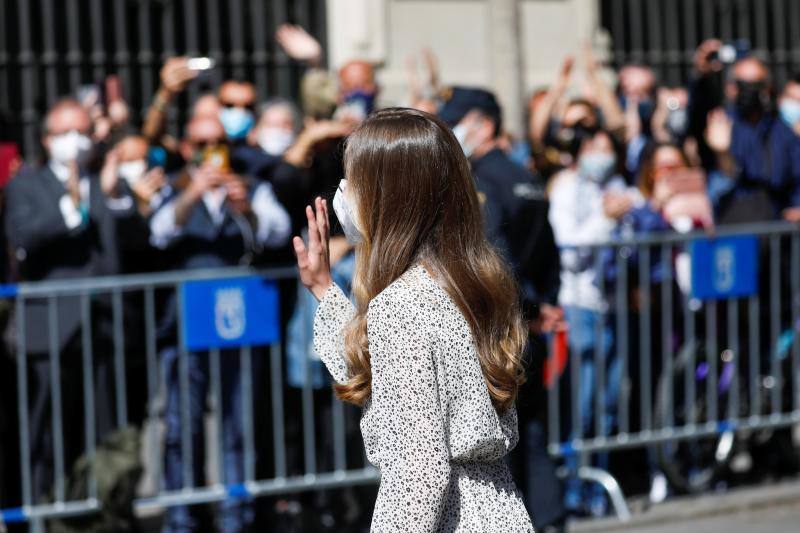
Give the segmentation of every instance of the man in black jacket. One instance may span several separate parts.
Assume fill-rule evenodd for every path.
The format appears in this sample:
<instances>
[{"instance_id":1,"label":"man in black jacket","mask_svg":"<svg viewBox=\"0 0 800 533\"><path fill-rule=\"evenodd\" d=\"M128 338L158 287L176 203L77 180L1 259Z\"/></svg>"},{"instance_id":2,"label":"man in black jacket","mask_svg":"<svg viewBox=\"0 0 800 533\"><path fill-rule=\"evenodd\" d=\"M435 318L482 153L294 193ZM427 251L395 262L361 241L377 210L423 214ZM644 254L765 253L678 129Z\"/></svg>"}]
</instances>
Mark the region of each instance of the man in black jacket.
<instances>
[{"instance_id":1,"label":"man in black jacket","mask_svg":"<svg viewBox=\"0 0 800 533\"><path fill-rule=\"evenodd\" d=\"M498 140L502 128L501 110L493 94L481 89L454 87L439 113L440 117L449 124L471 164L484 214L484 224L487 236L512 266L521 290L524 316L530 325L533 342L540 341L542 333L547 333L563 320L561 310L555 306L560 278L560 261L548 215L548 205L542 180L514 162L500 148ZM524 475L519 484L524 489L526 504L538 530L560 525L564 516L560 489L553 464L547 454L542 423L546 401L541 379L541 371L546 349L541 345L529 350L527 383L519 393L520 440L514 460L521 462L518 475Z\"/></svg>"},{"instance_id":2,"label":"man in black jacket","mask_svg":"<svg viewBox=\"0 0 800 533\"><path fill-rule=\"evenodd\" d=\"M115 236L117 219L131 215L134 206L130 196L112 197L99 178L85 171L92 154L91 123L89 116L76 100L66 99L58 102L49 111L45 119L43 143L49 158L44 166L19 175L10 182L6 190L5 228L8 241L22 281L58 280L116 274L119 268ZM24 346L30 362L31 381L30 431L33 463L33 497L43 496L52 484L49 464L53 459L51 424L51 364L59 360L63 395L55 403L64 421L79 422L72 431L64 432L63 464L67 473L72 462L83 450L83 412L80 373L81 341L81 315L80 298L76 296L61 296L50 299L30 299L25 302L25 315L17 318L18 325L24 321ZM93 341L95 366L96 422L99 437L112 427L108 366L100 348ZM95 311L92 329L96 340L102 335L103 320L98 321ZM50 305L54 306L55 323L51 323Z\"/></svg>"}]
</instances>

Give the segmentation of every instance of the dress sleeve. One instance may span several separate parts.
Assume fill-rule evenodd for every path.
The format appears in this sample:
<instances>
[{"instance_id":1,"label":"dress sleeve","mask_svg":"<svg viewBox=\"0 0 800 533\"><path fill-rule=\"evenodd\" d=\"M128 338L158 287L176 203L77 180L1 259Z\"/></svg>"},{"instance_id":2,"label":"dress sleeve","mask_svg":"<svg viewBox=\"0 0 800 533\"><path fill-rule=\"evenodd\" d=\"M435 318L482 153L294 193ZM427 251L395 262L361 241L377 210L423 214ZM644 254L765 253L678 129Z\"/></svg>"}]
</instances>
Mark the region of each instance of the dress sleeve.
<instances>
[{"instance_id":1,"label":"dress sleeve","mask_svg":"<svg viewBox=\"0 0 800 533\"><path fill-rule=\"evenodd\" d=\"M314 317L313 336L314 348L335 381L342 383L348 380L348 369L344 358L343 329L353 316L355 311L353 305L336 284L332 284L320 301Z\"/></svg>"},{"instance_id":2,"label":"dress sleeve","mask_svg":"<svg viewBox=\"0 0 800 533\"><path fill-rule=\"evenodd\" d=\"M499 420L504 438L504 442L507 453L515 448L519 440L518 423L518 414L515 406L510 406L503 414L499 415Z\"/></svg>"},{"instance_id":3,"label":"dress sleeve","mask_svg":"<svg viewBox=\"0 0 800 533\"><path fill-rule=\"evenodd\" d=\"M372 522L372 531L381 533L394 532L437 532L443 512L451 474L443 416L439 396L434 349L431 344L430 326L423 323L421 314L399 302L381 300L370 307L367 318L367 324L372 370L372 408L382 423L378 443L380 459L381 481Z\"/></svg>"}]
</instances>

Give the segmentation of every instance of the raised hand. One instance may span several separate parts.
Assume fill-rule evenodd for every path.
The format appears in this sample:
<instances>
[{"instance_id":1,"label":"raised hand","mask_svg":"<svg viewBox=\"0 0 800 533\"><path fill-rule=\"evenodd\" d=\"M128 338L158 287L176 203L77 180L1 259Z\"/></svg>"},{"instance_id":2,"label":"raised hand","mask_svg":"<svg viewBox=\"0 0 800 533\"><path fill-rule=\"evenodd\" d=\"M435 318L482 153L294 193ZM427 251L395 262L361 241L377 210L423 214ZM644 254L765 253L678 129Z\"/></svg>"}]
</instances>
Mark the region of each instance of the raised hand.
<instances>
[{"instance_id":1,"label":"raised hand","mask_svg":"<svg viewBox=\"0 0 800 533\"><path fill-rule=\"evenodd\" d=\"M564 58L555 85L559 92L565 91L569 83L574 63L574 56L569 55Z\"/></svg>"},{"instance_id":2,"label":"raised hand","mask_svg":"<svg viewBox=\"0 0 800 533\"><path fill-rule=\"evenodd\" d=\"M708 115L707 125L705 133L706 142L710 148L719 154L728 152L730 147L731 141L733 124L730 118L722 108L718 108L711 111Z\"/></svg>"},{"instance_id":3,"label":"raised hand","mask_svg":"<svg viewBox=\"0 0 800 533\"><path fill-rule=\"evenodd\" d=\"M182 57L173 57L168 59L163 66L160 72L161 85L166 91L172 95L182 92L188 83L197 76L200 72L188 68L188 57L180 56Z\"/></svg>"},{"instance_id":4,"label":"raised hand","mask_svg":"<svg viewBox=\"0 0 800 533\"><path fill-rule=\"evenodd\" d=\"M298 61L306 62L312 65L318 65L321 59L322 51L320 43L304 29L298 25L286 24L282 24L276 32L275 37L278 42L288 56Z\"/></svg>"},{"instance_id":5,"label":"raised hand","mask_svg":"<svg viewBox=\"0 0 800 533\"><path fill-rule=\"evenodd\" d=\"M130 186L137 199L144 203L149 205L152 199L159 190L166 184L166 180L163 168L159 167L155 167L145 173L142 179L136 181Z\"/></svg>"},{"instance_id":6,"label":"raised hand","mask_svg":"<svg viewBox=\"0 0 800 533\"><path fill-rule=\"evenodd\" d=\"M714 54L719 52L723 42L717 39L710 39L701 43L695 51L693 61L695 68L699 74L704 75L714 72L718 72L722 70L723 64Z\"/></svg>"},{"instance_id":7,"label":"raised hand","mask_svg":"<svg viewBox=\"0 0 800 533\"><path fill-rule=\"evenodd\" d=\"M307 248L301 237L295 236L293 240L293 245L296 256L300 273L300 279L304 286L309 289L318 300L322 299L328 289L333 284L330 269L330 254L329 249L330 237L327 201L317 197L315 201L315 210L310 206L306 207L309 240Z\"/></svg>"},{"instance_id":8,"label":"raised hand","mask_svg":"<svg viewBox=\"0 0 800 533\"><path fill-rule=\"evenodd\" d=\"M230 175L226 180L224 185L226 190L227 198L229 205L236 211L243 214L248 214L252 212L252 207L248 197L248 188L246 183L241 177L234 175Z\"/></svg>"},{"instance_id":9,"label":"raised hand","mask_svg":"<svg viewBox=\"0 0 800 533\"><path fill-rule=\"evenodd\" d=\"M117 186L119 179L118 173L119 155L117 149L112 149L106 155L103 166L100 173L100 183L102 192L107 196L115 197L117 191Z\"/></svg>"}]
</instances>

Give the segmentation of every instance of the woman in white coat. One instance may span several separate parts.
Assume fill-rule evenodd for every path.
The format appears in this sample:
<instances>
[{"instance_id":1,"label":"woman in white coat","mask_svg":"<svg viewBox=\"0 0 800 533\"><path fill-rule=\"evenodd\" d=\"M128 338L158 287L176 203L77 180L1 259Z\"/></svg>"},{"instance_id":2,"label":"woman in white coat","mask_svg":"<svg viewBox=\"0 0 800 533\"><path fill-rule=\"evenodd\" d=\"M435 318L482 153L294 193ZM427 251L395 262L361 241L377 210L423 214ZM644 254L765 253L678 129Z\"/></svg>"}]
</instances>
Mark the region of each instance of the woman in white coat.
<instances>
[{"instance_id":1,"label":"woman in white coat","mask_svg":"<svg viewBox=\"0 0 800 533\"><path fill-rule=\"evenodd\" d=\"M348 138L345 154L345 175L332 202L347 237L356 246L355 308L331 279L328 258L328 210L326 201L316 198L314 209L307 207L309 243L296 236L293 242L303 283L320 301L314 324L315 348L335 380L338 397L363 407L361 428L369 460L381 470L381 482L372 521L372 532L526 532L534 529L502 457L518 442L517 418L514 403L521 377L521 357L526 335L519 308L517 286L509 270L484 236L479 200L466 158L449 128L432 115L415 110L393 108L372 113Z\"/></svg>"}]
</instances>

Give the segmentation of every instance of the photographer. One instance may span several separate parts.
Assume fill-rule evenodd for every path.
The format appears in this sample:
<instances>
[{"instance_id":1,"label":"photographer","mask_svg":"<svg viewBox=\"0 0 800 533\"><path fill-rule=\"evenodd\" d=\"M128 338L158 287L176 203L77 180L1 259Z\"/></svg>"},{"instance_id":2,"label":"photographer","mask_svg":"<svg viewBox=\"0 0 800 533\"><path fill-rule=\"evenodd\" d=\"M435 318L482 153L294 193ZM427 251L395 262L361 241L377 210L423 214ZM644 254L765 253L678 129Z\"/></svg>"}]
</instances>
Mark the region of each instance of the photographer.
<instances>
[{"instance_id":1,"label":"photographer","mask_svg":"<svg viewBox=\"0 0 800 533\"><path fill-rule=\"evenodd\" d=\"M187 124L187 136L181 146L182 157L189 163L166 189L164 202L150 220L151 242L166 252L170 267L174 269L211 268L247 264L262 247L273 248L285 244L289 236L290 222L287 213L276 199L269 184L253 182L251 178L234 174L230 168L228 145L223 126L219 120L211 117L197 117ZM183 486L182 472L184 459L181 452L181 408L178 372L178 352L175 335L175 299L167 305L160 329L162 344L161 361L167 391L166 408L165 489L176 490ZM222 414L224 477L226 484L242 483L244 474L239 357L224 352L221 358L222 386ZM203 416L209 383L207 353L191 352L188 356L191 404L189 424L195 450L203 450ZM220 530L230 532L247 530L253 519L253 507L246 502L226 500L221 506ZM201 508L193 507L170 507L164 531L198 531L202 525ZM192 453L191 469L196 483L202 483L204 458L200 452Z\"/></svg>"},{"instance_id":2,"label":"photographer","mask_svg":"<svg viewBox=\"0 0 800 533\"><path fill-rule=\"evenodd\" d=\"M701 142L700 153L705 166L709 169L709 191L719 223L724 224L770 220L778 218L783 210L791 206L790 198L794 198L800 178L800 152L797 148L797 137L790 127L776 116L773 90L769 70L764 63L755 57L746 56L736 59L726 70L723 61L729 54L721 54L723 46L719 40L709 40L699 46L695 59L695 66L699 76L690 89L690 103L693 132Z\"/></svg>"}]
</instances>

